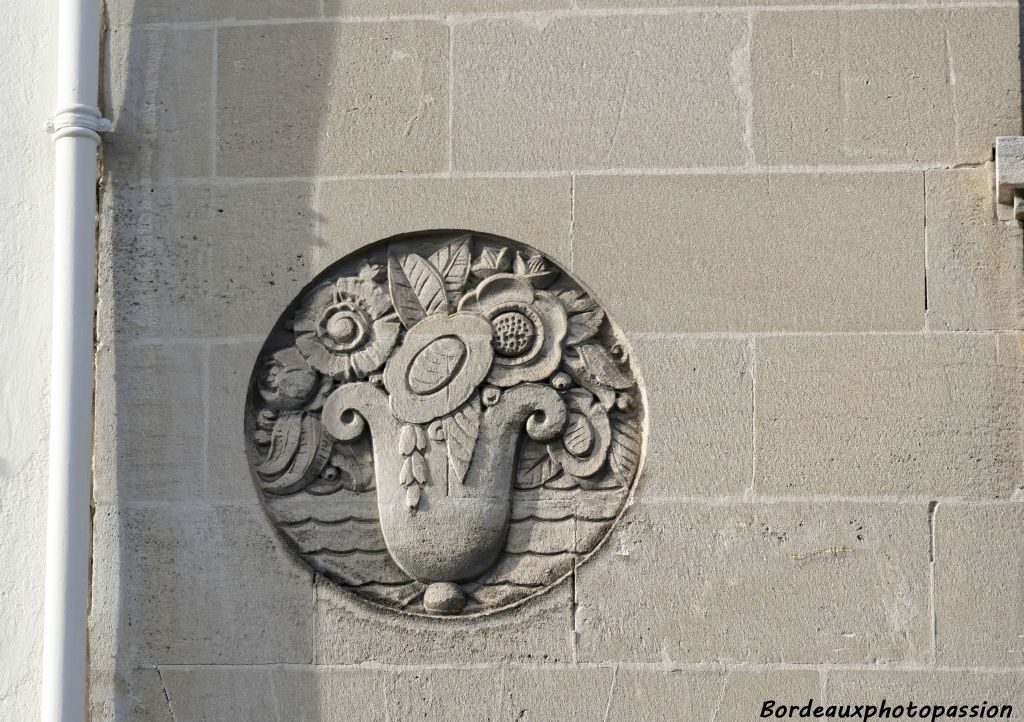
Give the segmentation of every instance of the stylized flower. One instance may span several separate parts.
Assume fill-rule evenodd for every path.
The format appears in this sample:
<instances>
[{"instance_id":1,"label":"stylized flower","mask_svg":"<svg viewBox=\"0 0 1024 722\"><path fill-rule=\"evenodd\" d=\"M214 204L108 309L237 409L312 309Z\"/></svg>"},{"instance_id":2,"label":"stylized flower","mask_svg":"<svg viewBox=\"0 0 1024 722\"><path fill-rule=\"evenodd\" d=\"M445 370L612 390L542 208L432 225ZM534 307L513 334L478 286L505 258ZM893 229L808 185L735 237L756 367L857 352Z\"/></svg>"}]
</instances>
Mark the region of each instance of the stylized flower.
<instances>
[{"instance_id":1,"label":"stylized flower","mask_svg":"<svg viewBox=\"0 0 1024 722\"><path fill-rule=\"evenodd\" d=\"M332 283L321 285L309 293L294 318L293 329L296 335L296 345L312 367L329 376L347 381L366 378L383 364L394 347L398 337L399 323L387 315L392 309L391 298L374 280L375 270L365 265L357 277L343 277Z\"/></svg>"},{"instance_id":2,"label":"stylized flower","mask_svg":"<svg viewBox=\"0 0 1024 722\"><path fill-rule=\"evenodd\" d=\"M551 375L560 365L562 352L561 345L567 333L567 314L561 303L550 293L535 289L528 278L512 274L495 274L482 281L476 289L464 296L459 306L460 311L475 313L487 319L494 331L493 341L495 356L488 382L500 387L509 387L522 382L538 381Z\"/></svg>"},{"instance_id":3,"label":"stylized flower","mask_svg":"<svg viewBox=\"0 0 1024 722\"><path fill-rule=\"evenodd\" d=\"M494 353L491 327L485 319L469 313L457 313L452 315L434 315L424 318L409 329L401 346L388 361L384 371L384 383L389 393L392 414L408 423L425 423L450 413L467 401L491 368Z\"/></svg>"}]
</instances>

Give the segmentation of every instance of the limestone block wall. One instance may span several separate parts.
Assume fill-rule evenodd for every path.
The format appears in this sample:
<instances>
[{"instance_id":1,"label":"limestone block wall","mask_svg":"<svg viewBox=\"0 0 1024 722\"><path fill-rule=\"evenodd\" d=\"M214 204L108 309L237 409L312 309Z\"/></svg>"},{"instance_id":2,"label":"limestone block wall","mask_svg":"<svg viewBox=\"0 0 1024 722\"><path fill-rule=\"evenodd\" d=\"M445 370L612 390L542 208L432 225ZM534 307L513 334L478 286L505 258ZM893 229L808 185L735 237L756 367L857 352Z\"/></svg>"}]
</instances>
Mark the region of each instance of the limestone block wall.
<instances>
[{"instance_id":1,"label":"limestone block wall","mask_svg":"<svg viewBox=\"0 0 1024 722\"><path fill-rule=\"evenodd\" d=\"M91 705L96 720L755 720L764 699L873 704L881 700L1024 703L1024 353L1024 254L1019 224L996 221L987 165L994 137L1022 131L1018 7L1011 2L828 4L594 0L109 0L103 104L115 127L105 141L99 274ZM646 381L650 414L647 465L633 504L600 554L555 591L526 606L482 620L421 621L373 610L315 576L286 550L259 506L244 455L241 413L252 362L279 313L316 273L351 249L392 234L427 228L470 228L527 242L570 267L628 332Z\"/></svg>"}]
</instances>

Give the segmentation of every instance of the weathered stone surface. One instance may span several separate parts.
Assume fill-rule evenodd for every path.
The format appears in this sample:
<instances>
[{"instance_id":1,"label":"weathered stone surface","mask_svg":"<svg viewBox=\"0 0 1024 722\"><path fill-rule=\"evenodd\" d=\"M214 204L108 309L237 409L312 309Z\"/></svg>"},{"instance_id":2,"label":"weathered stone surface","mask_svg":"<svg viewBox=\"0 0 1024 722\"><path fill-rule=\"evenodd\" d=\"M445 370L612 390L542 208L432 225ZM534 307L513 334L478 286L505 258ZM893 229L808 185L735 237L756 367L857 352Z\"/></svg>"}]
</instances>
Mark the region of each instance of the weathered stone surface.
<instances>
[{"instance_id":1,"label":"weathered stone surface","mask_svg":"<svg viewBox=\"0 0 1024 722\"><path fill-rule=\"evenodd\" d=\"M642 484L637 488L641 498L735 495L743 493L751 484L753 397L748 341L744 340L701 340L634 334L631 338L644 379L650 412L648 446Z\"/></svg>"},{"instance_id":2,"label":"weathered stone surface","mask_svg":"<svg viewBox=\"0 0 1024 722\"><path fill-rule=\"evenodd\" d=\"M677 503L637 504L620 523L596 561L578 570L576 586L576 627L580 661L736 661L793 663L923 661L930 653L930 634L927 512L924 504L780 504L747 504L711 505Z\"/></svg>"},{"instance_id":3,"label":"weathered stone surface","mask_svg":"<svg viewBox=\"0 0 1024 722\"><path fill-rule=\"evenodd\" d=\"M744 722L758 718L763 700L777 694L816 695L820 692L817 672L773 671L743 671L717 672L667 671L621 668L615 672L609 698L608 717L601 718L621 722L646 722L650 720L709 720L715 722Z\"/></svg>"},{"instance_id":4,"label":"weathered stone surface","mask_svg":"<svg viewBox=\"0 0 1024 722\"><path fill-rule=\"evenodd\" d=\"M391 16L405 14L438 14L488 12L505 12L527 10L564 9L571 7L572 0L324 0L325 13L328 17L337 16Z\"/></svg>"},{"instance_id":5,"label":"weathered stone surface","mask_svg":"<svg viewBox=\"0 0 1024 722\"><path fill-rule=\"evenodd\" d=\"M421 665L497 662L555 663L572 661L573 633L571 587L567 582L533 601L493 617L480 617L462 621L457 619L435 620L386 614L324 579L316 582L315 661L319 664L359 664L369 662L388 664Z\"/></svg>"},{"instance_id":6,"label":"weathered stone surface","mask_svg":"<svg viewBox=\"0 0 1024 722\"><path fill-rule=\"evenodd\" d=\"M257 499L257 493L245 454L243 418L245 400L253 364L262 345L262 340L212 344L209 351L209 388L206 396L208 403L208 425L206 437L207 465L205 493L208 498L217 502L232 502L250 504Z\"/></svg>"},{"instance_id":7,"label":"weathered stone surface","mask_svg":"<svg viewBox=\"0 0 1024 722\"><path fill-rule=\"evenodd\" d=\"M732 670L726 676L716 715L709 717L714 722L748 722L755 719L761 719L761 712L764 701L769 699L784 700L799 700L803 704L810 698L821 699L821 680L818 671L772 670L756 671Z\"/></svg>"},{"instance_id":8,"label":"weathered stone surface","mask_svg":"<svg viewBox=\"0 0 1024 722\"><path fill-rule=\"evenodd\" d=\"M768 494L915 495L1008 496L1019 479L1021 466L1021 415L1014 367L996 358L994 335L896 335L758 338L756 349L756 490Z\"/></svg>"},{"instance_id":9,"label":"weathered stone surface","mask_svg":"<svg viewBox=\"0 0 1024 722\"><path fill-rule=\"evenodd\" d=\"M315 17L320 15L320 0L193 0L187 4L165 0L113 0L107 4L109 21L113 26L149 23L197 22L225 20L254 21L252 20Z\"/></svg>"},{"instance_id":10,"label":"weathered stone surface","mask_svg":"<svg viewBox=\"0 0 1024 722\"><path fill-rule=\"evenodd\" d=\"M971 670L941 671L922 670L916 671L891 670L867 671L832 670L828 676L827 693L830 703L872 704L879 705L883 698L890 707L907 704L912 701L919 707L923 704L962 705L979 705L983 703L999 706L1010 704L1017 710L1020 704L1020 691L1024 686L1024 673L992 673Z\"/></svg>"},{"instance_id":11,"label":"weathered stone surface","mask_svg":"<svg viewBox=\"0 0 1024 722\"><path fill-rule=\"evenodd\" d=\"M989 168L927 171L926 183L928 323L931 330L969 330L1018 329L1024 327L1024 259L1021 252L1021 229L1019 223L996 220Z\"/></svg>"},{"instance_id":12,"label":"weathered stone surface","mask_svg":"<svg viewBox=\"0 0 1024 722\"><path fill-rule=\"evenodd\" d=\"M608 698L608 713L605 719L627 722L643 722L649 719L679 719L696 720L711 719L723 689L723 675L719 673L679 671L660 671L623 668L617 670Z\"/></svg>"},{"instance_id":13,"label":"weathered stone surface","mask_svg":"<svg viewBox=\"0 0 1024 722\"><path fill-rule=\"evenodd\" d=\"M996 136L1018 134L1021 122L1017 9L999 8L835 12L819 11L756 14L753 23L753 142L759 164L834 164L987 161Z\"/></svg>"},{"instance_id":14,"label":"weathered stone surface","mask_svg":"<svg viewBox=\"0 0 1024 722\"><path fill-rule=\"evenodd\" d=\"M129 669L117 671L109 670L101 671L92 666L90 670L89 703L89 719L95 722L176 722L168 703L160 676L156 669Z\"/></svg>"},{"instance_id":15,"label":"weathered stone surface","mask_svg":"<svg viewBox=\"0 0 1024 722\"><path fill-rule=\"evenodd\" d=\"M935 512L935 582L936 658L942 665L1018 667L1024 663L1024 555L1020 542L1024 535L1024 504L970 505L940 503Z\"/></svg>"},{"instance_id":16,"label":"weathered stone surface","mask_svg":"<svg viewBox=\"0 0 1024 722\"><path fill-rule=\"evenodd\" d=\"M393 675L379 670L335 669L319 669L307 666L293 667L222 668L215 667L164 668L161 672L176 720L207 720L219 722L252 722L258 720L286 720L293 722L384 722L395 719L390 713L388 697L393 685Z\"/></svg>"},{"instance_id":17,"label":"weathered stone surface","mask_svg":"<svg viewBox=\"0 0 1024 722\"><path fill-rule=\"evenodd\" d=\"M182 501L202 498L205 439L204 392L204 347L190 343L144 344L116 343L99 347L96 356L97 365L94 494L97 503L171 500Z\"/></svg>"},{"instance_id":18,"label":"weathered stone surface","mask_svg":"<svg viewBox=\"0 0 1024 722\"><path fill-rule=\"evenodd\" d=\"M221 28L218 35L217 173L229 176L299 176L443 170L448 167L448 29L441 23L413 21L388 23L323 23Z\"/></svg>"},{"instance_id":19,"label":"weathered stone surface","mask_svg":"<svg viewBox=\"0 0 1024 722\"><path fill-rule=\"evenodd\" d=\"M717 15L684 15L667 17L533 17L455 25L453 29L453 59L454 167L458 169L540 169L732 165L745 162L751 153L746 139L750 93L747 19Z\"/></svg>"},{"instance_id":20,"label":"weathered stone surface","mask_svg":"<svg viewBox=\"0 0 1024 722\"><path fill-rule=\"evenodd\" d=\"M320 218L319 231L323 244L319 251L319 268L365 244L397 234L426 229L463 228L513 238L529 244L568 267L570 260L571 187L569 177L527 179L511 178L432 179L416 178L369 180L324 181L320 185L317 206Z\"/></svg>"},{"instance_id":21,"label":"weathered stone surface","mask_svg":"<svg viewBox=\"0 0 1024 722\"><path fill-rule=\"evenodd\" d=\"M531 669L509 668L502 671L500 704L495 719L515 720L520 719L538 722L563 722L567 720L600 720L605 718L614 671L609 668L540 668ZM467 722L481 718L466 715Z\"/></svg>"},{"instance_id":22,"label":"weathered stone surface","mask_svg":"<svg viewBox=\"0 0 1024 722\"><path fill-rule=\"evenodd\" d=\"M104 110L114 123L111 131L104 135L104 165L110 182L118 185L157 178L210 175L213 169L211 139L212 110L210 98L213 62L213 30L206 29L156 28L115 28L108 32L109 75Z\"/></svg>"},{"instance_id":23,"label":"weathered stone surface","mask_svg":"<svg viewBox=\"0 0 1024 722\"><path fill-rule=\"evenodd\" d=\"M108 653L117 655L119 666L186 663L191 664L236 664L310 662L312 655L312 576L295 563L266 525L262 512L254 505L250 507L156 506L115 510L102 506L94 517L94 578L111 581L94 590L93 629L101 629Z\"/></svg>"},{"instance_id":24,"label":"weathered stone surface","mask_svg":"<svg viewBox=\"0 0 1024 722\"><path fill-rule=\"evenodd\" d=\"M798 174L695 176L584 177L576 179L575 268L627 330L664 331L725 330L748 331L892 330L921 328L923 324L923 193L920 173Z\"/></svg>"},{"instance_id":25,"label":"weathered stone surface","mask_svg":"<svg viewBox=\"0 0 1024 722\"><path fill-rule=\"evenodd\" d=\"M119 188L105 195L100 237L98 331L102 340L125 336L153 338L182 337L265 336L292 295L311 278L310 260L319 240L315 237L310 183L288 183L155 185L151 187Z\"/></svg>"}]
</instances>

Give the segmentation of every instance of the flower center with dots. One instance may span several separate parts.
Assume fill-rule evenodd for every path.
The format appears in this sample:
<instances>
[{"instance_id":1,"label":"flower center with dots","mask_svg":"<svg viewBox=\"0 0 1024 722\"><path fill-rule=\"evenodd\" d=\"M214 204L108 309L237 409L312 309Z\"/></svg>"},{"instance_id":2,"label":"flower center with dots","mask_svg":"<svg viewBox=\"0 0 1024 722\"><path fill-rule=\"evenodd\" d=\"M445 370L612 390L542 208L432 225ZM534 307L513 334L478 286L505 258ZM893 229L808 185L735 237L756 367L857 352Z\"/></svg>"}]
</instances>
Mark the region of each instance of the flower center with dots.
<instances>
[{"instance_id":1,"label":"flower center with dots","mask_svg":"<svg viewBox=\"0 0 1024 722\"><path fill-rule=\"evenodd\" d=\"M532 321L525 315L516 311L508 311L497 316L491 321L495 333L493 343L495 350L500 356L513 357L521 355L530 349L536 335L536 330Z\"/></svg>"}]
</instances>

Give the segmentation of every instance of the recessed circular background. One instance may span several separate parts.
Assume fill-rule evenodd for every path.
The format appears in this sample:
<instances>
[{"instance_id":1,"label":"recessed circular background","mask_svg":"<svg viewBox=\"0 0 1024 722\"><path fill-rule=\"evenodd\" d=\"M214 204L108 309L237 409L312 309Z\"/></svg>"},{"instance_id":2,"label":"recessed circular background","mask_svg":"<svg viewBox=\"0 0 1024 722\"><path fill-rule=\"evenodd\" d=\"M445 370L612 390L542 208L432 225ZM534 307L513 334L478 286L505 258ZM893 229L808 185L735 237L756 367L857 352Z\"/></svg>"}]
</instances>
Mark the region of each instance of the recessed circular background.
<instances>
[{"instance_id":1,"label":"recessed circular background","mask_svg":"<svg viewBox=\"0 0 1024 722\"><path fill-rule=\"evenodd\" d=\"M304 562L339 586L370 602L406 614L467 617L506 609L553 588L596 551L622 513L643 464L647 414L641 378L627 340L590 292L563 268L537 250L516 241L471 231L427 231L388 238L349 254L326 269L284 310L259 354L251 376L244 421L247 452L254 480L269 519Z\"/></svg>"}]
</instances>

